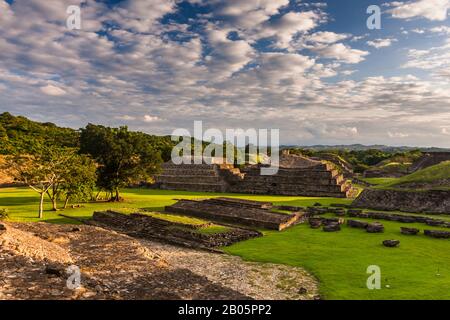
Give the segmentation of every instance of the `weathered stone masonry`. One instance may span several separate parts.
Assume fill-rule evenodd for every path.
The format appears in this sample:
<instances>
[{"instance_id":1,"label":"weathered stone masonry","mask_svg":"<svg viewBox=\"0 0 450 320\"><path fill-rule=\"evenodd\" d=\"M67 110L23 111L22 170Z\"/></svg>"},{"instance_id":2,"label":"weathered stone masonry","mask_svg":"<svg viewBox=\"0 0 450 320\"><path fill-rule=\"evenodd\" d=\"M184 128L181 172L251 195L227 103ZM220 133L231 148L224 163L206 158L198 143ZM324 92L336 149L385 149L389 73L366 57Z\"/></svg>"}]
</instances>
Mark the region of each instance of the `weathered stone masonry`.
<instances>
[{"instance_id":1,"label":"weathered stone masonry","mask_svg":"<svg viewBox=\"0 0 450 320\"><path fill-rule=\"evenodd\" d=\"M248 166L242 169L235 168L231 165L203 164L186 164L176 165L170 162L163 164L163 172L156 177L157 186L162 189L171 190L179 190L205 192L225 192L259 194L288 195L311 196L348 197L351 187L340 173L331 164L318 161L306 160L302 157L289 156L289 161L281 159L280 167L276 175L261 175L261 165Z\"/></svg>"}]
</instances>

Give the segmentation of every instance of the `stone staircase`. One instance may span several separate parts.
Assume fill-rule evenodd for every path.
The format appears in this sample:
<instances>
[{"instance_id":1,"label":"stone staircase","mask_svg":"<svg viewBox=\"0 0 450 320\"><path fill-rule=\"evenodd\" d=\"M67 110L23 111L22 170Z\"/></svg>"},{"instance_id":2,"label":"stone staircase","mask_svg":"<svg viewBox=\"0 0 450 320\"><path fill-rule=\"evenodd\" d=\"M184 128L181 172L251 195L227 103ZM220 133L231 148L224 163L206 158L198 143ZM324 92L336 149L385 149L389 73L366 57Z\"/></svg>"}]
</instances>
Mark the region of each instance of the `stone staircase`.
<instances>
[{"instance_id":1,"label":"stone staircase","mask_svg":"<svg viewBox=\"0 0 450 320\"><path fill-rule=\"evenodd\" d=\"M278 173L271 176L264 176L260 174L260 167L256 166L243 169L242 172L246 176L242 181L231 186L231 191L239 193L265 194L284 195L295 195L325 197L337 197L344 198L349 196L351 186L338 171L328 164L320 164L316 166L305 168L279 168Z\"/></svg>"},{"instance_id":2,"label":"stone staircase","mask_svg":"<svg viewBox=\"0 0 450 320\"><path fill-rule=\"evenodd\" d=\"M222 164L185 164L177 165L169 162L162 165L163 172L156 177L156 182L160 189L205 192L221 192L301 196L332 197L350 197L352 190L351 186L332 164L318 162L310 167L294 168L280 167L277 174L268 176L261 175L261 166L257 165L246 167L242 169L236 168L232 165Z\"/></svg>"},{"instance_id":3,"label":"stone staircase","mask_svg":"<svg viewBox=\"0 0 450 320\"><path fill-rule=\"evenodd\" d=\"M227 192L228 185L224 178L219 171L225 169L220 169L220 165L212 164L183 164L177 165L170 162L162 164L162 174L156 176L156 183L159 185L160 189L169 190L195 191L198 192Z\"/></svg>"}]
</instances>

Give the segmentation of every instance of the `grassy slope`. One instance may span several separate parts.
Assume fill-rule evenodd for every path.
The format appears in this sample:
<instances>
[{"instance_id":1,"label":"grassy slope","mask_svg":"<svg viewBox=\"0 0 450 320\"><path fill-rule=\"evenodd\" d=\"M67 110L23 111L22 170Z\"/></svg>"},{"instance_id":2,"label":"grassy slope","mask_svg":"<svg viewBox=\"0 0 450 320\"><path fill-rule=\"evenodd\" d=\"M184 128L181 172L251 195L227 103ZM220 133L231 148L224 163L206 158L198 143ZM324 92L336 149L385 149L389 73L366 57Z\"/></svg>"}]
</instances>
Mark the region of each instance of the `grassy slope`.
<instances>
[{"instance_id":1,"label":"grassy slope","mask_svg":"<svg viewBox=\"0 0 450 320\"><path fill-rule=\"evenodd\" d=\"M393 178L387 177L389 178L384 177L380 178L367 178L361 177L359 179L373 185L381 185L393 182L398 180L400 178Z\"/></svg>"},{"instance_id":2,"label":"grassy slope","mask_svg":"<svg viewBox=\"0 0 450 320\"><path fill-rule=\"evenodd\" d=\"M279 263L305 267L321 281L321 292L326 299L412 299L416 298L433 299L450 299L450 241L427 238L423 235L415 236L404 236L399 233L399 228L402 224L391 222L383 222L386 228L385 234L368 234L358 229L350 229L344 226L342 231L337 233L326 233L319 230L312 230L306 225L298 225L282 232L265 231L265 237L254 239L239 243L224 249L229 253L241 256L245 259L258 261ZM174 198L196 198L225 195L217 194L130 189L123 193L128 202L117 204L106 203L86 204L85 208L64 210L64 214L88 218L94 210L129 207L144 208L155 211L160 210L165 206L175 202ZM0 189L0 208L7 207L13 220L36 221L37 195L26 188ZM271 201L277 204L298 205L310 205L319 202L325 205L338 202L347 204L350 200L344 199L242 195L230 195L234 197L264 201ZM381 266L383 290L368 290L365 285L367 277L366 268L373 264ZM400 248L386 248L381 245L381 241L390 238L402 240ZM50 222L67 223L72 221L58 217L56 213L45 211L45 219ZM407 224L422 229L426 226L419 224ZM46 202L46 209L51 207ZM391 288L385 288L386 283Z\"/></svg>"},{"instance_id":3,"label":"grassy slope","mask_svg":"<svg viewBox=\"0 0 450 320\"><path fill-rule=\"evenodd\" d=\"M378 185L377 188L387 189L396 187L406 183L427 183L432 182L437 180L450 179L450 161L446 161L439 164L420 170L409 175L404 176L400 178Z\"/></svg>"}]
</instances>

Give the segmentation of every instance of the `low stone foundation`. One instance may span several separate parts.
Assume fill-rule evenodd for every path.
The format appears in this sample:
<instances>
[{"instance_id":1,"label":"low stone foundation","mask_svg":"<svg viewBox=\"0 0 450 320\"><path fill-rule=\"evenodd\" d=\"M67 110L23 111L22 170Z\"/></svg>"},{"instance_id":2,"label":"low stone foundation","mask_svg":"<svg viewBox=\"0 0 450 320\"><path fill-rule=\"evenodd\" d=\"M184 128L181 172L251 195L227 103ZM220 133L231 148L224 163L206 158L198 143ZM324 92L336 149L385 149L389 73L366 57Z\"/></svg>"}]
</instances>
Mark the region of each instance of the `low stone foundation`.
<instances>
[{"instance_id":1,"label":"low stone foundation","mask_svg":"<svg viewBox=\"0 0 450 320\"><path fill-rule=\"evenodd\" d=\"M231 245L231 244L251 238L263 235L256 231L236 228L232 228L229 232L210 234L202 234L189 229L187 225L183 225L141 214L134 214L128 215L112 211L107 211L103 212L94 212L93 219L95 225L108 228L135 237L159 241L182 246L194 248L211 248Z\"/></svg>"},{"instance_id":2,"label":"low stone foundation","mask_svg":"<svg viewBox=\"0 0 450 320\"><path fill-rule=\"evenodd\" d=\"M202 218L209 220L256 228L261 228L278 230L282 230L299 221L304 217L303 213L284 214L270 211L267 203L250 201L225 198L217 198L199 201L191 200L181 200L174 204L165 208L166 212L181 214Z\"/></svg>"},{"instance_id":3,"label":"low stone foundation","mask_svg":"<svg viewBox=\"0 0 450 320\"><path fill-rule=\"evenodd\" d=\"M371 189L365 189L352 204L352 207L373 209L378 210L411 212L435 214L450 214L450 191L437 190L421 191L414 192L412 191L385 190Z\"/></svg>"}]
</instances>

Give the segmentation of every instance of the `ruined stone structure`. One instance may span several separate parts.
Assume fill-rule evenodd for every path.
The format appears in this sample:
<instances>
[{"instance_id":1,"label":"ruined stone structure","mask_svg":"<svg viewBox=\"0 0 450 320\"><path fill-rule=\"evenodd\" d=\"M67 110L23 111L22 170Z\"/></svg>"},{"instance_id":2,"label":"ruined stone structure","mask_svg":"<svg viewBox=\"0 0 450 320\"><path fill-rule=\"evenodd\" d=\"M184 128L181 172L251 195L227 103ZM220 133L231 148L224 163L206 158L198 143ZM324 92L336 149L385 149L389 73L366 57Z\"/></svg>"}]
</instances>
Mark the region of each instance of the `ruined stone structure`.
<instances>
[{"instance_id":1,"label":"ruined stone structure","mask_svg":"<svg viewBox=\"0 0 450 320\"><path fill-rule=\"evenodd\" d=\"M411 173L420 170L440 163L444 161L450 161L450 152L432 152L428 153L424 153L423 156L416 160L411 166L409 170Z\"/></svg>"},{"instance_id":2,"label":"ruined stone structure","mask_svg":"<svg viewBox=\"0 0 450 320\"><path fill-rule=\"evenodd\" d=\"M271 211L271 206L269 203L225 198L217 198L198 201L192 200L181 200L174 204L165 208L165 211L170 213L183 214L196 217L219 222L247 226L247 227L262 228L278 230L282 230L301 220L304 214L300 213L286 214Z\"/></svg>"},{"instance_id":3,"label":"ruined stone structure","mask_svg":"<svg viewBox=\"0 0 450 320\"><path fill-rule=\"evenodd\" d=\"M222 192L284 195L344 197L348 197L351 191L351 186L331 163L324 163L299 156L289 155L281 155L280 160L280 167L276 175L261 175L261 165L251 165L240 169L228 164L186 164L176 165L170 162L163 164L163 172L156 177L157 186L162 189L171 190Z\"/></svg>"},{"instance_id":4,"label":"ruined stone structure","mask_svg":"<svg viewBox=\"0 0 450 320\"><path fill-rule=\"evenodd\" d=\"M232 228L228 231L223 233L209 234L204 234L196 232L192 226L160 219L147 215L136 213L128 215L109 210L104 212L94 212L92 224L114 230L134 237L153 240L193 248L212 248L216 247L227 246L240 241L255 237L262 236L258 231L237 228Z\"/></svg>"},{"instance_id":5,"label":"ruined stone structure","mask_svg":"<svg viewBox=\"0 0 450 320\"><path fill-rule=\"evenodd\" d=\"M437 214L450 214L450 191L442 190L432 190L413 192L415 191L386 190L376 189L365 189L352 204L353 207L362 208L368 208L378 210L411 212Z\"/></svg>"}]
</instances>

